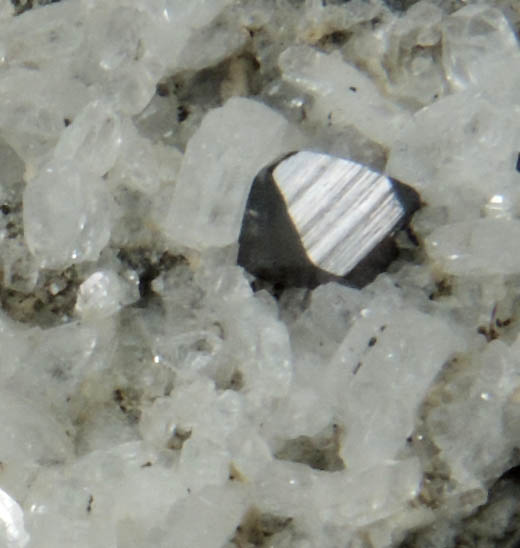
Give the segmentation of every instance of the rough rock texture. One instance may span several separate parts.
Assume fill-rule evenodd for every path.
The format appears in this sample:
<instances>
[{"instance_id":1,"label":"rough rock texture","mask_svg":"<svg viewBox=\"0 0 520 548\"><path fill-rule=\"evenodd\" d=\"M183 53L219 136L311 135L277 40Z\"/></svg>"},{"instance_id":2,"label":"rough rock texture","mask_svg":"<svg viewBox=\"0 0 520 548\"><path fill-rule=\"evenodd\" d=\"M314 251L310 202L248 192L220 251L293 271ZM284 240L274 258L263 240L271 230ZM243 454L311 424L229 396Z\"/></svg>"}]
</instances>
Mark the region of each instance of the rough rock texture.
<instances>
[{"instance_id":1,"label":"rough rock texture","mask_svg":"<svg viewBox=\"0 0 520 548\"><path fill-rule=\"evenodd\" d=\"M520 370L519 150L520 8L514 0L349 0L61 0L0 0L0 546L11 548L189 548L375 548L514 547L519 540ZM287 152L301 148L349 158L414 187L425 201L407 233L398 233L399 258L363 290L332 282L311 290L285 287L254 278L236 264L240 229L249 190L257 172Z\"/></svg>"}]
</instances>

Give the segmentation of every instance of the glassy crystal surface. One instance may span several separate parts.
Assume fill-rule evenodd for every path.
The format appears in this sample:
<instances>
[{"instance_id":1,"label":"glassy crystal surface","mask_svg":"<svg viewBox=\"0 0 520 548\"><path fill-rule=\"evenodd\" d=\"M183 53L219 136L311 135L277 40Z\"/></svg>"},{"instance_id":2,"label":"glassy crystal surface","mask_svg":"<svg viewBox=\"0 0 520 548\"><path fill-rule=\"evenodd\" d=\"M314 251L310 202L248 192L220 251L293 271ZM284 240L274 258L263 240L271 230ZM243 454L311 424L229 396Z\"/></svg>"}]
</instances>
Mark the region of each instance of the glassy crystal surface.
<instances>
[{"instance_id":1,"label":"glassy crystal surface","mask_svg":"<svg viewBox=\"0 0 520 548\"><path fill-rule=\"evenodd\" d=\"M190 140L185 153L167 222L166 229L177 241L187 243L198 249L216 246L228 245L236 241L240 229L241 219L251 182L257 172L267 163L290 149L297 141L297 134L283 117L257 101L243 98L232 98L223 106L208 113L196 133Z\"/></svg>"}]
</instances>

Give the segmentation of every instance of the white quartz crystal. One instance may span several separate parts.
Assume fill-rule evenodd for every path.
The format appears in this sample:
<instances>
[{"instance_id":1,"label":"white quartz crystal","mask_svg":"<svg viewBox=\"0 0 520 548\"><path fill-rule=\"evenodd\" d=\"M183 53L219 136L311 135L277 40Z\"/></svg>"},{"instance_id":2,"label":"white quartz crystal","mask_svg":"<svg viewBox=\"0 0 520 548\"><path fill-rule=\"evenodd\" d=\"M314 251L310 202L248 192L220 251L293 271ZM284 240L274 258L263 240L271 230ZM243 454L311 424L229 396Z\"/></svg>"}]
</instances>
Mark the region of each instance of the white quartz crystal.
<instances>
[{"instance_id":1,"label":"white quartz crystal","mask_svg":"<svg viewBox=\"0 0 520 548\"><path fill-rule=\"evenodd\" d=\"M15 500L21 502L26 495L32 482L42 467L49 466L50 462L61 463L73 456L72 443L67 437L64 425L58 422L49 408L36 402L31 402L20 394L13 394L4 389L1 395L0 408L3 418L0 428L2 443L2 488L8 492Z\"/></svg>"},{"instance_id":2,"label":"white quartz crystal","mask_svg":"<svg viewBox=\"0 0 520 548\"><path fill-rule=\"evenodd\" d=\"M137 286L134 282L133 287L119 276L111 271L97 271L92 274L83 282L79 288L78 295L75 306L75 312L84 318L98 318L112 315L119 310L122 306L138 300L139 295Z\"/></svg>"},{"instance_id":3,"label":"white quartz crystal","mask_svg":"<svg viewBox=\"0 0 520 548\"><path fill-rule=\"evenodd\" d=\"M324 524L338 524L350 523L353 527L365 525L374 516L382 518L398 510L405 501L416 494L420 479L420 467L416 458L396 462L388 461L377 467L355 475L346 472L328 473L312 470L299 464L277 461L266 468L264 476L259 482L258 499L268 511L295 516L302 520L308 530L314 529L319 533ZM355 500L344 494L354 492L358 495ZM348 537L346 531L343 538Z\"/></svg>"},{"instance_id":4,"label":"white quartz crystal","mask_svg":"<svg viewBox=\"0 0 520 548\"><path fill-rule=\"evenodd\" d=\"M520 383L519 363L517 357L506 344L495 340L470 364L477 372L461 371L460 378L454 380L463 386L462 392L458 397L454 395L453 400L432 410L427 420L435 442L452 471L452 477L463 485L476 485L495 476L507 460L516 440L509 437L504 420L504 408L508 398ZM453 394L453 385L448 387Z\"/></svg>"},{"instance_id":5,"label":"white quartz crystal","mask_svg":"<svg viewBox=\"0 0 520 548\"><path fill-rule=\"evenodd\" d=\"M62 70L52 66L46 72L48 78L43 79L40 71L16 66L0 75L0 98L4 106L0 118L6 140L25 161L39 164L46 153L52 149L64 128L64 119L69 119L88 102L88 90L82 82L74 79L63 79ZM24 94L19 93L19 89L24 89Z\"/></svg>"},{"instance_id":6,"label":"white quartz crystal","mask_svg":"<svg viewBox=\"0 0 520 548\"><path fill-rule=\"evenodd\" d=\"M395 138L387 166L388 174L402 181L413 181L415 188L419 189L424 200L430 204L446 206L451 220L456 221L479 217L484 206L495 195L506 195L516 204L519 197L515 166L520 140L516 113L508 109L508 99L489 93L476 92L468 90L457 94L450 95L416 112L413 118ZM502 84L506 90L512 90L516 85L515 78L505 75ZM513 57L511 70L515 70L517 60ZM457 112L455 119L448 115L453 111ZM466 154L473 159L467 163ZM436 133L442 134L442 140Z\"/></svg>"},{"instance_id":7,"label":"white quartz crystal","mask_svg":"<svg viewBox=\"0 0 520 548\"><path fill-rule=\"evenodd\" d=\"M97 176L88 172L79 172L70 168L59 168L49 167L40 175L28 183L23 196L25 237L29 248L42 265L49 267L61 267L87 260L96 260L102 250L108 242L110 234L111 197L107 191L105 182Z\"/></svg>"},{"instance_id":8,"label":"white quartz crystal","mask_svg":"<svg viewBox=\"0 0 520 548\"><path fill-rule=\"evenodd\" d=\"M8 548L23 548L29 543L29 536L25 530L24 525L24 516L23 511L16 501L9 496L5 491L0 490L0 540L2 540L2 545Z\"/></svg>"},{"instance_id":9,"label":"white quartz crystal","mask_svg":"<svg viewBox=\"0 0 520 548\"><path fill-rule=\"evenodd\" d=\"M241 98L232 98L222 107L207 114L198 130L189 141L182 163L170 211L165 226L168 235L180 243L198 249L231 244L237 240L249 190L254 177L261 168L297 146L299 137L282 116L257 101Z\"/></svg>"},{"instance_id":10,"label":"white quartz crystal","mask_svg":"<svg viewBox=\"0 0 520 548\"><path fill-rule=\"evenodd\" d=\"M457 90L462 90L472 84L478 83L480 67L487 63L493 64L494 59L513 54L518 51L518 42L510 23L501 11L487 5L470 5L457 11L446 20L443 25L443 63L447 78L451 86Z\"/></svg>"},{"instance_id":11,"label":"white quartz crystal","mask_svg":"<svg viewBox=\"0 0 520 548\"><path fill-rule=\"evenodd\" d=\"M336 381L335 395L343 408L340 412L345 414L345 421L349 426L341 453L348 469L357 470L367 468L382 460L394 458L413 428L418 406L423 399L431 383L448 359L456 353L465 349L463 338L457 334L455 327L403 306L396 295L372 301L360 311L358 318L336 353L332 372L341 374L343 382ZM417 333L428 333L427 338L418 339ZM335 382L331 377L331 388Z\"/></svg>"},{"instance_id":12,"label":"white quartz crystal","mask_svg":"<svg viewBox=\"0 0 520 548\"><path fill-rule=\"evenodd\" d=\"M325 54L306 46L294 46L289 48L280 56L279 63L284 79L315 97L309 113L314 121L323 124L329 123L338 128L353 126L367 137L382 145L391 145L396 132L406 122L408 113L395 104L385 99L371 80L356 68L343 61L339 54Z\"/></svg>"},{"instance_id":13,"label":"white quartz crystal","mask_svg":"<svg viewBox=\"0 0 520 548\"><path fill-rule=\"evenodd\" d=\"M160 142L153 143L139 134L133 123L127 120L122 129L122 147L116 163L109 175L109 182L116 185L124 185L130 188L135 189L147 194L153 194L158 191L162 183L171 183L176 180L182 159L182 154L176 148L166 146Z\"/></svg>"},{"instance_id":14,"label":"white quartz crystal","mask_svg":"<svg viewBox=\"0 0 520 548\"><path fill-rule=\"evenodd\" d=\"M80 2L66 2L53 4L49 9L29 11L24 16L2 21L1 40L5 48L5 61L11 66L29 66L36 70L40 70L51 65L66 64L70 62L70 57L80 45L83 37Z\"/></svg>"},{"instance_id":15,"label":"white quartz crystal","mask_svg":"<svg viewBox=\"0 0 520 548\"><path fill-rule=\"evenodd\" d=\"M71 125L63 131L62 135L54 150L54 163L59 164L73 164L76 169L89 171L100 176L104 175L114 164L117 158L122 139L119 118L108 106L99 101L95 101L88 104L75 118Z\"/></svg>"},{"instance_id":16,"label":"white quartz crystal","mask_svg":"<svg viewBox=\"0 0 520 548\"><path fill-rule=\"evenodd\" d=\"M520 241L520 222L516 220L490 219L476 219L478 220L455 223L439 227L430 234L426 241L427 253L435 264L444 271L451 274L511 274L520 272L520 257L517 252L518 241Z\"/></svg>"},{"instance_id":17,"label":"white quartz crystal","mask_svg":"<svg viewBox=\"0 0 520 548\"><path fill-rule=\"evenodd\" d=\"M205 548L210 548L223 545L233 534L237 524L245 510L246 498L246 493L239 487L228 486L227 488L218 488L207 487L200 495L187 497L172 508L168 521L167 537L158 546L166 548L171 545L171 538L175 539L176 545L180 548L190 548L194 546Z\"/></svg>"},{"instance_id":18,"label":"white quartz crystal","mask_svg":"<svg viewBox=\"0 0 520 548\"><path fill-rule=\"evenodd\" d=\"M155 15L161 15L163 22L163 32L160 36L155 35L156 44L160 44L162 51L167 54L166 60L169 68L184 69L189 68L200 69L218 62L240 47L243 43L244 39L243 29L239 29L239 20L234 19L233 24L229 29L220 25L209 25L227 7L232 5L232 0L196 0L186 3L181 0L165 0L158 3L162 5L162 11L152 10Z\"/></svg>"}]
</instances>

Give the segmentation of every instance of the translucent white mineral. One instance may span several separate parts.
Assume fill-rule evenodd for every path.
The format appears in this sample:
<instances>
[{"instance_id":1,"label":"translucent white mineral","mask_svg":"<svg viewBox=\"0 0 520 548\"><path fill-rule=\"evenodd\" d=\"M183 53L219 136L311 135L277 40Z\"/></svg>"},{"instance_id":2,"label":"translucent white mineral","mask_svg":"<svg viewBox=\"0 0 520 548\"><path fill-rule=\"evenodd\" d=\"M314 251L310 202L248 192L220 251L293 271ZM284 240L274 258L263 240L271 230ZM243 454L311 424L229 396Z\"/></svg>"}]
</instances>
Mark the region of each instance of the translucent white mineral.
<instances>
[{"instance_id":1,"label":"translucent white mineral","mask_svg":"<svg viewBox=\"0 0 520 548\"><path fill-rule=\"evenodd\" d=\"M339 348L334 359L337 363L332 371L342 378L343 382L331 380L331 387L335 383L336 396L341 404L348 429L341 453L347 467L352 470L364 469L382 460L394 458L413 429L418 406L423 399L431 383L448 359L465 348L464 340L452 326L414 310L402 306L397 295L374 300L361 310L359 316ZM416 333L428 334L426 338L419 340Z\"/></svg>"},{"instance_id":2,"label":"translucent white mineral","mask_svg":"<svg viewBox=\"0 0 520 548\"><path fill-rule=\"evenodd\" d=\"M520 135L515 115L511 116L507 98L502 99L493 93L488 94L469 90L448 96L416 112L411 120L395 138L387 165L388 174L402 181L412 181L425 201L433 206L441 205L446 206L451 222L480 217L482 208L493 196L507 194L515 203L518 199L517 173L514 169L520 143ZM502 84L508 90L516 86L514 78L506 77ZM457 117L450 117L449 112L457 111ZM467 162L467 155L471 156L473 162ZM442 139L438 137L437 131L442 133Z\"/></svg>"},{"instance_id":3,"label":"translucent white mineral","mask_svg":"<svg viewBox=\"0 0 520 548\"><path fill-rule=\"evenodd\" d=\"M103 180L97 176L88 172L79 172L69 167L59 168L50 167L37 177L28 183L24 192L23 201L24 229L27 245L43 267L63 267L87 260L96 260L110 238L111 197Z\"/></svg>"},{"instance_id":4,"label":"translucent white mineral","mask_svg":"<svg viewBox=\"0 0 520 548\"><path fill-rule=\"evenodd\" d=\"M201 125L189 142L183 160L170 211L165 223L165 229L168 235L179 243L199 249L230 244L237 241L249 189L255 176L261 168L297 146L299 141L297 133L282 116L259 102L243 98L232 98L222 107L209 112L203 120Z\"/></svg>"},{"instance_id":5,"label":"translucent white mineral","mask_svg":"<svg viewBox=\"0 0 520 548\"><path fill-rule=\"evenodd\" d=\"M245 491L238 486L229 486L223 489L208 487L198 496L188 497L172 507L168 521L168 534L162 543L158 544L161 548L170 546L172 536L179 548L190 548L194 546L202 548L211 548L222 545L233 535L237 523L243 515L247 499Z\"/></svg>"},{"instance_id":6,"label":"translucent white mineral","mask_svg":"<svg viewBox=\"0 0 520 548\"><path fill-rule=\"evenodd\" d=\"M22 501L30 488L31 484L41 467L46 467L52 462L61 463L73 455L72 444L65 432L65 427L56 418L47 403L33 402L29 401L19 393L11 394L5 389L1 392L0 408L3 418L0 428L0 433L2 440L2 488L17 501Z\"/></svg>"},{"instance_id":7,"label":"translucent white mineral","mask_svg":"<svg viewBox=\"0 0 520 548\"><path fill-rule=\"evenodd\" d=\"M117 159L122 140L119 117L106 105L99 101L95 101L90 103L78 113L73 122L64 131L54 150L54 162L59 165L68 164L73 164L75 168L81 171L89 171L96 175L102 176L112 167Z\"/></svg>"},{"instance_id":8,"label":"translucent white mineral","mask_svg":"<svg viewBox=\"0 0 520 548\"><path fill-rule=\"evenodd\" d=\"M132 122L128 121L123 126L122 145L118 159L109 176L109 183L117 185L123 185L147 194L153 194L158 191L162 183L172 183L176 180L182 159L182 154L175 148L166 146L159 142L153 143L139 134Z\"/></svg>"},{"instance_id":9,"label":"translucent white mineral","mask_svg":"<svg viewBox=\"0 0 520 548\"><path fill-rule=\"evenodd\" d=\"M9 496L6 492L0 489L0 539L6 548L23 548L29 543L29 536L24 527L24 516L23 511L16 501Z\"/></svg>"},{"instance_id":10,"label":"translucent white mineral","mask_svg":"<svg viewBox=\"0 0 520 548\"><path fill-rule=\"evenodd\" d=\"M64 79L62 68L51 67L46 72L46 79L42 78L40 71L16 66L0 75L0 97L4 107L0 116L0 122L5 131L5 139L25 161L30 161L40 165L44 156L52 149L64 128L64 120L72 118L88 101L88 89L82 82L76 79ZM19 89L24 89L24 94L18 93Z\"/></svg>"},{"instance_id":11,"label":"translucent white mineral","mask_svg":"<svg viewBox=\"0 0 520 548\"><path fill-rule=\"evenodd\" d=\"M332 54L325 54L307 46L292 46L280 55L279 63L284 79L313 96L314 100L308 113L316 123L325 124L329 123L336 127L343 128L353 126L363 134L379 144L390 146L396 133L408 119L408 113L395 104L385 99L371 80L356 68L343 61L338 53Z\"/></svg>"},{"instance_id":12,"label":"translucent white mineral","mask_svg":"<svg viewBox=\"0 0 520 548\"><path fill-rule=\"evenodd\" d=\"M5 61L11 66L28 66L35 70L41 70L49 66L61 64L66 66L70 62L71 57L80 45L83 37L81 17L82 12L80 2L67 2L51 4L46 10L32 10L25 13L23 17L17 17L13 19L6 19L1 22L1 41L5 48Z\"/></svg>"},{"instance_id":13,"label":"translucent white mineral","mask_svg":"<svg viewBox=\"0 0 520 548\"><path fill-rule=\"evenodd\" d=\"M515 442L509 436L505 429L504 410L508 398L520 383L518 359L508 346L500 341L493 341L470 365L477 370L471 374L463 369L455 382L459 382L463 387L462 394L444 405L434 408L428 418L428 424L435 442L452 471L452 477L465 486L477 486L482 482L496 476L505 465Z\"/></svg>"},{"instance_id":14,"label":"translucent white mineral","mask_svg":"<svg viewBox=\"0 0 520 548\"><path fill-rule=\"evenodd\" d=\"M74 311L83 318L100 318L110 316L119 310L122 306L138 300L139 296L137 283L134 283L132 289L131 285L115 273L111 271L97 271L92 274L80 285Z\"/></svg>"},{"instance_id":15,"label":"translucent white mineral","mask_svg":"<svg viewBox=\"0 0 520 548\"><path fill-rule=\"evenodd\" d=\"M152 10L156 15L161 14L163 18L163 34L156 38L156 43L160 44L163 52L167 54L166 58L169 68L184 69L189 68L200 69L218 62L230 54L242 44L244 39L243 29L239 29L239 20L233 18L234 23L229 29L220 25L210 25L213 20L218 18L224 9L232 4L232 0L196 0L186 3L181 0L165 0L163 4L163 11Z\"/></svg>"},{"instance_id":16,"label":"translucent white mineral","mask_svg":"<svg viewBox=\"0 0 520 548\"><path fill-rule=\"evenodd\" d=\"M472 84L476 84L481 76L479 68L488 63L492 64L495 59L515 53L519 49L516 35L505 15L499 10L483 3L482 5L469 5L447 18L443 25L443 46L442 51L444 68L450 85L457 90L464 89Z\"/></svg>"},{"instance_id":17,"label":"translucent white mineral","mask_svg":"<svg viewBox=\"0 0 520 548\"><path fill-rule=\"evenodd\" d=\"M455 223L439 227L430 234L426 241L426 250L431 259L441 270L450 274L482 275L499 274L511 274L520 272L520 257L517 252L517 243L520 238L520 222L516 220L490 219L476 219L478 220Z\"/></svg>"}]
</instances>

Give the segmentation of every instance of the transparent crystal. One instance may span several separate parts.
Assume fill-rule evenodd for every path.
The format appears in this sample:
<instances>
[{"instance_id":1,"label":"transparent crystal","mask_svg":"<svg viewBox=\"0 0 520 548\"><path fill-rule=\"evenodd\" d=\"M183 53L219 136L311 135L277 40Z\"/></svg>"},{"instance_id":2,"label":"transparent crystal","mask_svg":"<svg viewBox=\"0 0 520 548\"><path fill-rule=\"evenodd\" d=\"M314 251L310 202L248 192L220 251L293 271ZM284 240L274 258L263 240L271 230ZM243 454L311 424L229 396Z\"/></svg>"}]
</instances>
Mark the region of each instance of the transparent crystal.
<instances>
[{"instance_id":1,"label":"transparent crystal","mask_svg":"<svg viewBox=\"0 0 520 548\"><path fill-rule=\"evenodd\" d=\"M445 20L443 27L443 63L447 79L454 90L462 90L473 84L479 83L479 68L485 61L487 57L491 59L507 56L518 51L518 44L516 36L507 19L501 11L493 7L485 5L469 5L457 11Z\"/></svg>"},{"instance_id":2,"label":"transparent crystal","mask_svg":"<svg viewBox=\"0 0 520 548\"><path fill-rule=\"evenodd\" d=\"M38 177L27 184L23 197L24 231L27 244L30 250L44 267L62 267L88 260L96 260L102 250L108 242L110 234L111 198L103 180L96 176L83 172L77 172L70 169L57 169L49 168Z\"/></svg>"},{"instance_id":3,"label":"transparent crystal","mask_svg":"<svg viewBox=\"0 0 520 548\"><path fill-rule=\"evenodd\" d=\"M257 101L243 98L231 98L223 107L215 109L206 115L201 125L189 142L183 160L170 211L165 226L166 233L178 242L197 249L228 245L237 242L248 193L253 180L260 169L297 145L298 137L287 121L279 114Z\"/></svg>"}]
</instances>

